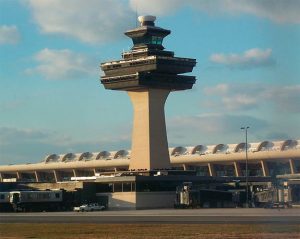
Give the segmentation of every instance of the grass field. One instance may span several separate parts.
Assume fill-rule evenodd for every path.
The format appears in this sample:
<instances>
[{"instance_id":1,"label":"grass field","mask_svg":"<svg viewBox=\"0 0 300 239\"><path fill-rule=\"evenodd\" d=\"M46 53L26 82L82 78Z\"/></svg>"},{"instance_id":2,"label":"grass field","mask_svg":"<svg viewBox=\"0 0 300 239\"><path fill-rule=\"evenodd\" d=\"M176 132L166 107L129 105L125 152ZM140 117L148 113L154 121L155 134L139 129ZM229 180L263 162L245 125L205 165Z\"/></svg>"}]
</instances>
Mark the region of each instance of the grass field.
<instances>
[{"instance_id":1,"label":"grass field","mask_svg":"<svg viewBox=\"0 0 300 239\"><path fill-rule=\"evenodd\" d=\"M0 239L47 239L92 239L101 238L110 239L114 238L121 239L171 239L175 238L192 239L278 239L300 239L300 225L255 224L171 224L0 224Z\"/></svg>"}]
</instances>

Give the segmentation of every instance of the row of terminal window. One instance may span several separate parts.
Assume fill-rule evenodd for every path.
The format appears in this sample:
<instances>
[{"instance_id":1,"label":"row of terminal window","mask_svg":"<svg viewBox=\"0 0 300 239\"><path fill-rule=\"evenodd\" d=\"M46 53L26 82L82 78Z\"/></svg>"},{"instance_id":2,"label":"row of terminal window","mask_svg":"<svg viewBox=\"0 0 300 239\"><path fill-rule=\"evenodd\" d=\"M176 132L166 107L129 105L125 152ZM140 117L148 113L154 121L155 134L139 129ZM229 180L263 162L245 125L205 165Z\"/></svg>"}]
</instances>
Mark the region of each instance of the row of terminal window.
<instances>
[{"instance_id":1,"label":"row of terminal window","mask_svg":"<svg viewBox=\"0 0 300 239\"><path fill-rule=\"evenodd\" d=\"M133 38L133 43L136 44L148 44L161 45L163 40L163 38L162 37L154 36L143 36L145 37Z\"/></svg>"}]
</instances>

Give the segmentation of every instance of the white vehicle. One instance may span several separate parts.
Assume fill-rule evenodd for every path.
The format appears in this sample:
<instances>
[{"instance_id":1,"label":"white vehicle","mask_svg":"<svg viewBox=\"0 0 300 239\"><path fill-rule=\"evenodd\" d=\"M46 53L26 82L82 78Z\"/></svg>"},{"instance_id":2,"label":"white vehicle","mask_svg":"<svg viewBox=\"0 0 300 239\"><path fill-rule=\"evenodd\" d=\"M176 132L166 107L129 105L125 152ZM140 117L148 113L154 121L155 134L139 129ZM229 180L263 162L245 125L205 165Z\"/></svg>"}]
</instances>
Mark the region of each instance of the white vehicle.
<instances>
[{"instance_id":1,"label":"white vehicle","mask_svg":"<svg viewBox=\"0 0 300 239\"><path fill-rule=\"evenodd\" d=\"M74 207L73 210L74 211L79 212L83 212L98 211L102 211L106 208L104 207L106 206L100 205L97 203L92 203L90 204L84 204L78 207Z\"/></svg>"}]
</instances>

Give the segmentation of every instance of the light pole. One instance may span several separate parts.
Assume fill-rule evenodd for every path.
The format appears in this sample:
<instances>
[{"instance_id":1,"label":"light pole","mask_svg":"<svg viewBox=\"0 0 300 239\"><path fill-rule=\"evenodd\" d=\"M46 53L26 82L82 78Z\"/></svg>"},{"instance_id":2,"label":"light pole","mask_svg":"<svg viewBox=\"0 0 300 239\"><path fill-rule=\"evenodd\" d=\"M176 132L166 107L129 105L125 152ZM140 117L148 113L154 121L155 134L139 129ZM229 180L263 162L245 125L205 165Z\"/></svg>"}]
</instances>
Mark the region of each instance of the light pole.
<instances>
[{"instance_id":1,"label":"light pole","mask_svg":"<svg viewBox=\"0 0 300 239\"><path fill-rule=\"evenodd\" d=\"M247 126L243 126L245 127L240 127L242 128L240 129L245 131L245 147L246 163L245 173L246 175L246 205L247 209L249 206L248 189L248 136L247 138L248 129L251 127Z\"/></svg>"}]
</instances>

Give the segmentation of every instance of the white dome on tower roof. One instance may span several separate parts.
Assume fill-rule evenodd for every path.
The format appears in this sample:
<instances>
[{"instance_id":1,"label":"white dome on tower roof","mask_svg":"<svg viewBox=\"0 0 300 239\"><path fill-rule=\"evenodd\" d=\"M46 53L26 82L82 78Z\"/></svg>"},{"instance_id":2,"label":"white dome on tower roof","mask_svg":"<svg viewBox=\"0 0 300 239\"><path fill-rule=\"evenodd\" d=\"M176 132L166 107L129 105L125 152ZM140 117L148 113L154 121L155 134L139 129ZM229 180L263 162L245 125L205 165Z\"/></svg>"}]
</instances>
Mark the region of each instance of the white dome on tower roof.
<instances>
[{"instance_id":1,"label":"white dome on tower roof","mask_svg":"<svg viewBox=\"0 0 300 239\"><path fill-rule=\"evenodd\" d=\"M139 16L138 19L140 23L147 22L153 22L157 19L156 18L155 16L148 15L144 15L146 16Z\"/></svg>"}]
</instances>

